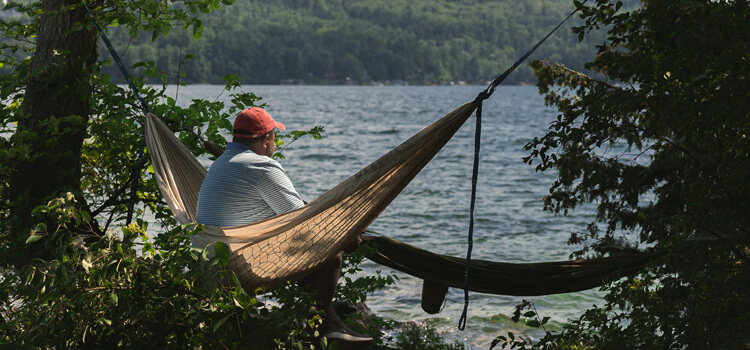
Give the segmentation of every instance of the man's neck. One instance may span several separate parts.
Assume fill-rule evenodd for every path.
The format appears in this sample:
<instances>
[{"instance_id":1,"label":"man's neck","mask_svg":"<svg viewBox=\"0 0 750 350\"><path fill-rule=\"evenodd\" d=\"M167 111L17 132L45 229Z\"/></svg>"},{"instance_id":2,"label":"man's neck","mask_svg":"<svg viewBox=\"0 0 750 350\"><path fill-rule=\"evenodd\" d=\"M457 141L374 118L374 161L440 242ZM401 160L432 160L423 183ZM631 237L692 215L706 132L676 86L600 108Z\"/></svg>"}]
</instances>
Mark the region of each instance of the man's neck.
<instances>
[{"instance_id":1,"label":"man's neck","mask_svg":"<svg viewBox=\"0 0 750 350\"><path fill-rule=\"evenodd\" d=\"M239 144L244 146L248 148L256 154L261 155L267 156L266 151L262 142L243 142L235 140L234 139L233 143Z\"/></svg>"}]
</instances>

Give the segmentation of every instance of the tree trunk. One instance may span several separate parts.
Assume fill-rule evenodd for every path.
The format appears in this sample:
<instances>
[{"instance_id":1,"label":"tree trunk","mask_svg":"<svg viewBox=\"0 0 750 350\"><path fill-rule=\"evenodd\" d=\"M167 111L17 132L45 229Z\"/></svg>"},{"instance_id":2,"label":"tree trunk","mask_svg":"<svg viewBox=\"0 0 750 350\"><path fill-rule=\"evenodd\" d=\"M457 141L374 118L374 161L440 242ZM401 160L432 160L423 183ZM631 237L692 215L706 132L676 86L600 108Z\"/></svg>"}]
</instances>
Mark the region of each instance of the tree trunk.
<instances>
[{"instance_id":1,"label":"tree trunk","mask_svg":"<svg viewBox=\"0 0 750 350\"><path fill-rule=\"evenodd\" d=\"M17 133L30 131L32 136L21 141L30 151L30 157L18 161L17 170L11 177L10 195L17 201L12 208L12 231L13 243L20 252L14 262L16 266L23 265L33 257L45 255L36 246L26 246L25 241L34 222L30 216L34 207L48 203L49 199L69 191L80 197L81 147L86 134L86 129L90 111L90 99L92 95L92 75L96 67L97 55L96 29L91 26L73 29L88 23L87 13L78 0L42 0L43 11L40 20L35 52L23 103L24 118L19 122Z\"/></svg>"}]
</instances>

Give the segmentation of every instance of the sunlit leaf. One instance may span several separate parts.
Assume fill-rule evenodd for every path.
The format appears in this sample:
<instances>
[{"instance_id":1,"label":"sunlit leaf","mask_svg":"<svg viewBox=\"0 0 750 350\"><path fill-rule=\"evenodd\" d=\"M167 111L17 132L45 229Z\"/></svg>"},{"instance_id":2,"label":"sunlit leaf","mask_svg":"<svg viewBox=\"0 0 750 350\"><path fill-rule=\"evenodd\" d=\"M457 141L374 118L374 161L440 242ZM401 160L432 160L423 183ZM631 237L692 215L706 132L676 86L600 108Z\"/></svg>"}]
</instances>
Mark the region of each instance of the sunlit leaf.
<instances>
[{"instance_id":1,"label":"sunlit leaf","mask_svg":"<svg viewBox=\"0 0 750 350\"><path fill-rule=\"evenodd\" d=\"M220 263L219 264L221 268L224 268L228 265L231 253L229 247L225 243L221 242L215 242L214 245L214 251L215 255L219 258Z\"/></svg>"}]
</instances>

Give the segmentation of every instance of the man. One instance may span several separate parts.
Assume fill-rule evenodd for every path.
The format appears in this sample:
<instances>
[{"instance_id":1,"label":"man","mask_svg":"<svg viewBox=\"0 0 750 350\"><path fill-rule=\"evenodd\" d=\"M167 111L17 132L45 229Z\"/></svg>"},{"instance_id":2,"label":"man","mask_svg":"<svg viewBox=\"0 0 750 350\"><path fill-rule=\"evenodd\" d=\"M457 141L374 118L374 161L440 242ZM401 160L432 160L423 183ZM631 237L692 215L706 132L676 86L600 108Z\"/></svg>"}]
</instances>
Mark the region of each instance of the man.
<instances>
[{"instance_id":1,"label":"man","mask_svg":"<svg viewBox=\"0 0 750 350\"><path fill-rule=\"evenodd\" d=\"M289 177L278 162L272 158L275 148L275 129L286 130L282 123L276 122L264 109L253 107L244 110L238 114L234 122L232 142L228 143L226 151L212 164L202 185L199 196L197 211L197 221L202 224L219 227L229 227L245 225L303 207L304 203L295 189ZM326 315L319 329L320 334L330 340L340 340L350 342L372 342L372 337L355 333L347 328L334 310L331 303L340 273L342 257L340 252L319 268L298 282L310 291L316 291L316 307L325 311Z\"/></svg>"}]
</instances>

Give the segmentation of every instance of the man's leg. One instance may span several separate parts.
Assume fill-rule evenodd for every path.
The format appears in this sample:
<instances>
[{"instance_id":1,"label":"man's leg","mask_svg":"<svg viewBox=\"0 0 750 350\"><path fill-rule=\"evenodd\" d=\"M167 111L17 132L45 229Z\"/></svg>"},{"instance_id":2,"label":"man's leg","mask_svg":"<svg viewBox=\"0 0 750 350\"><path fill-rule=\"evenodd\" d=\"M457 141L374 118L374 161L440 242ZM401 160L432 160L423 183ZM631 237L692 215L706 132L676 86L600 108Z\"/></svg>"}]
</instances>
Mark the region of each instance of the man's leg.
<instances>
[{"instance_id":1,"label":"man's leg","mask_svg":"<svg viewBox=\"0 0 750 350\"><path fill-rule=\"evenodd\" d=\"M316 299L316 308L325 311L325 316L319 330L321 334L337 329L343 329L347 327L336 313L333 308L332 302L340 274L343 254L339 253L327 261L317 270L300 280L300 285L304 288L311 292L317 290Z\"/></svg>"}]
</instances>

